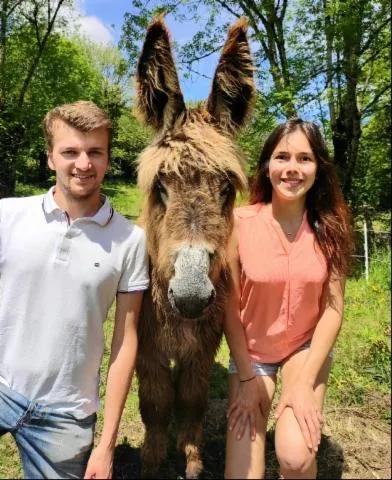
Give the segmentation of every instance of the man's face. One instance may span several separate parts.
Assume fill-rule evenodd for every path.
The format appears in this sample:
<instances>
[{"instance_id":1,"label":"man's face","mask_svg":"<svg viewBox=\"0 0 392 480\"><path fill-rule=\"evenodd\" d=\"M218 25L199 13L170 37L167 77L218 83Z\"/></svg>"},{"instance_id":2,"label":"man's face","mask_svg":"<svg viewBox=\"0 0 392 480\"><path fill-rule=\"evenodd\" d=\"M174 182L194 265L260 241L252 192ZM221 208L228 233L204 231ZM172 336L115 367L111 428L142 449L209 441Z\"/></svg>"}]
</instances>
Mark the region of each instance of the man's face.
<instances>
[{"instance_id":1,"label":"man's face","mask_svg":"<svg viewBox=\"0 0 392 480\"><path fill-rule=\"evenodd\" d=\"M90 198L99 195L100 187L108 167L108 153L109 135L107 129L103 127L89 132L82 132L68 125L64 122L60 120L56 120L53 137L53 147L52 151L48 152L48 167L56 172L56 186L60 188L64 195L78 200Z\"/></svg>"}]
</instances>

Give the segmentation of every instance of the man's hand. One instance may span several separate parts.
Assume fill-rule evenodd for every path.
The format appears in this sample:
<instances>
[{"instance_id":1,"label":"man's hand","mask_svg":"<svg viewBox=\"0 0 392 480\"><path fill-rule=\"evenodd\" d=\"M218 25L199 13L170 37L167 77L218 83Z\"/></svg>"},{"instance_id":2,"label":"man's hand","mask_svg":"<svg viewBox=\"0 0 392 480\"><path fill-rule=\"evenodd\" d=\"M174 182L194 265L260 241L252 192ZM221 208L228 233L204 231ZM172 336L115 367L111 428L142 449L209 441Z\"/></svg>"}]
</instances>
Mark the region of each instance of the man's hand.
<instances>
[{"instance_id":1,"label":"man's hand","mask_svg":"<svg viewBox=\"0 0 392 480\"><path fill-rule=\"evenodd\" d=\"M323 422L323 417L315 397L314 391L311 385L304 383L298 382L291 386L289 392L283 392L282 396L275 412L275 418L278 419L286 407L291 407L301 429L305 442L309 449L317 450L321 440L321 429Z\"/></svg>"},{"instance_id":2,"label":"man's hand","mask_svg":"<svg viewBox=\"0 0 392 480\"><path fill-rule=\"evenodd\" d=\"M113 472L113 465L114 449L110 448L106 448L100 445L98 445L92 452L88 463L84 478L87 479L111 479Z\"/></svg>"}]
</instances>

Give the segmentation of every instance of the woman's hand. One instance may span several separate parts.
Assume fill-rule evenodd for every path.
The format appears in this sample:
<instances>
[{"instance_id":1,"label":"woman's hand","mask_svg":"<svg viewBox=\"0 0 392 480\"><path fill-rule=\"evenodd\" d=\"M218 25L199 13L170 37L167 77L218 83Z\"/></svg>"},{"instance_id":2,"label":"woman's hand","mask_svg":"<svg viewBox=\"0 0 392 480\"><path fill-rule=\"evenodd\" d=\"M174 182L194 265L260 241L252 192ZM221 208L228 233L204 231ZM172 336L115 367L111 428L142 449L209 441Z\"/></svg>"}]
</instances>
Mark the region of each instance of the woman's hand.
<instances>
[{"instance_id":1,"label":"woman's hand","mask_svg":"<svg viewBox=\"0 0 392 480\"><path fill-rule=\"evenodd\" d=\"M301 429L305 442L309 449L317 450L321 440L321 430L323 422L323 417L318 404L316 398L313 388L310 384L298 381L294 383L288 391L283 393L275 412L275 418L278 419L286 407L291 407Z\"/></svg>"},{"instance_id":2,"label":"woman's hand","mask_svg":"<svg viewBox=\"0 0 392 480\"><path fill-rule=\"evenodd\" d=\"M236 398L230 406L227 413L228 423L228 427L230 431L234 430L236 427L236 435L237 441L241 439L245 431L247 425L249 424L250 434L251 440L255 440L256 436L256 412L260 409L261 395L259 384L256 376L252 380L244 382L240 382L239 385Z\"/></svg>"}]
</instances>

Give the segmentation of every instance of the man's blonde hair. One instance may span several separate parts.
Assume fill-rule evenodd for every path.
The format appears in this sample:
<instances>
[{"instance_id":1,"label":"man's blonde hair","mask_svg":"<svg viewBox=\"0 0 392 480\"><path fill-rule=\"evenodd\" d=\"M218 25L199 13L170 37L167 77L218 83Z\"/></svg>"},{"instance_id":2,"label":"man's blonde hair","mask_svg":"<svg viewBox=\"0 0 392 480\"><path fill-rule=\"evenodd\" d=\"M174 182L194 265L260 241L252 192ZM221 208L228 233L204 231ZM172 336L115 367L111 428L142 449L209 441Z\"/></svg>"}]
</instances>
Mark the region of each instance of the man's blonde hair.
<instances>
[{"instance_id":1,"label":"man's blonde hair","mask_svg":"<svg viewBox=\"0 0 392 480\"><path fill-rule=\"evenodd\" d=\"M58 106L49 111L45 116L43 123L44 136L48 150L52 152L53 146L53 137L56 121L61 120L72 127L83 132L89 132L103 127L107 129L109 137L109 152L110 150L112 131L112 124L107 114L92 101L85 101L81 100L73 103Z\"/></svg>"}]
</instances>

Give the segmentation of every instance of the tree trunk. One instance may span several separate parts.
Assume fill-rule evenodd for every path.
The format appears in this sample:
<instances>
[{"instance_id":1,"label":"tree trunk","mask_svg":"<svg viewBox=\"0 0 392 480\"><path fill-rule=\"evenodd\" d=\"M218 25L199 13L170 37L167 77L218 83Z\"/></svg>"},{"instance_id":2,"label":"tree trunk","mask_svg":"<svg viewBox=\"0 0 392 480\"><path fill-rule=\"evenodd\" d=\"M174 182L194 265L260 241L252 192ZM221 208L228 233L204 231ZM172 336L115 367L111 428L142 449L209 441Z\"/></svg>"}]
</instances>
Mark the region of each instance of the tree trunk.
<instances>
[{"instance_id":1,"label":"tree trunk","mask_svg":"<svg viewBox=\"0 0 392 480\"><path fill-rule=\"evenodd\" d=\"M0 199L2 198L14 196L15 192L16 182L16 176L15 167L12 161L12 159L7 156L1 158L0 173Z\"/></svg>"},{"instance_id":2,"label":"tree trunk","mask_svg":"<svg viewBox=\"0 0 392 480\"><path fill-rule=\"evenodd\" d=\"M49 174L47 162L47 156L46 152L42 151L41 153L40 151L38 158L39 162L38 169L38 181L40 185L45 186L47 181L49 177Z\"/></svg>"},{"instance_id":3,"label":"tree trunk","mask_svg":"<svg viewBox=\"0 0 392 480\"><path fill-rule=\"evenodd\" d=\"M337 61L334 72L337 78L336 101L331 94L329 98L329 106L331 117L331 126L335 161L341 178L343 192L346 198L350 198L352 183L352 178L357 162L361 130L361 114L358 107L358 95L357 91L360 73L360 66L359 61L363 30L364 1L358 2L355 12L351 8L354 2L349 5L342 4L341 9L335 19L334 33L332 37L331 24L331 19L327 12L328 1L324 1L325 21L327 48L327 77L328 87L332 88L332 55L333 41L339 42L341 46L337 53ZM339 80L341 73L344 81L342 86Z\"/></svg>"},{"instance_id":4,"label":"tree trunk","mask_svg":"<svg viewBox=\"0 0 392 480\"><path fill-rule=\"evenodd\" d=\"M7 128L0 129L0 198L13 196L15 193L17 165L18 155L25 139L25 130L22 123L11 115L3 115L3 125Z\"/></svg>"}]
</instances>

